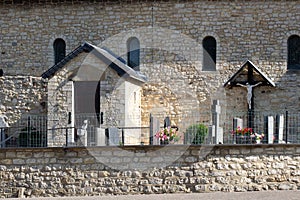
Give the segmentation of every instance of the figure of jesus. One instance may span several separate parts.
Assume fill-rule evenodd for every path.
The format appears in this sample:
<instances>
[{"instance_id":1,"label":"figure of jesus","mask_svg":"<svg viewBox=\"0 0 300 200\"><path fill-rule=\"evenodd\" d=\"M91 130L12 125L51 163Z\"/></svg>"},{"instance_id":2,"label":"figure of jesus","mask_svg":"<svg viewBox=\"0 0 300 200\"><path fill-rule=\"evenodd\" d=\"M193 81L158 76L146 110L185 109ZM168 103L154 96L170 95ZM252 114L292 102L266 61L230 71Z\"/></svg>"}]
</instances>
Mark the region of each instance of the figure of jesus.
<instances>
[{"instance_id":1,"label":"figure of jesus","mask_svg":"<svg viewBox=\"0 0 300 200\"><path fill-rule=\"evenodd\" d=\"M246 88L247 90L247 100L249 108L249 110L251 109L251 105L252 93L252 89L257 86L261 84L263 82L260 82L254 85L250 85L247 81L246 85L245 85L238 83L236 84L238 85Z\"/></svg>"}]
</instances>

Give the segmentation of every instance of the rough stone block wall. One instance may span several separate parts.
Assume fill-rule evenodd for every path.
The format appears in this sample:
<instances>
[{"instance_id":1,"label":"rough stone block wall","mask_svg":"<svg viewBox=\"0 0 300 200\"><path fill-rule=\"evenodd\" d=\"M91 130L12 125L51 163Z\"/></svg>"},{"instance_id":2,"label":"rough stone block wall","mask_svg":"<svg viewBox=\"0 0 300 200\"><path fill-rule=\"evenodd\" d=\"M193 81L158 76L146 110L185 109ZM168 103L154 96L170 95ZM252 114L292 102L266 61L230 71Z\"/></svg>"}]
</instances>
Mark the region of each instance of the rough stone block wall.
<instances>
[{"instance_id":1,"label":"rough stone block wall","mask_svg":"<svg viewBox=\"0 0 300 200\"><path fill-rule=\"evenodd\" d=\"M26 76L5 76L0 78L0 114L3 114L7 116L10 127L17 123L19 119L23 116L27 114L46 114L47 106L47 85L42 79L38 77Z\"/></svg>"},{"instance_id":2,"label":"rough stone block wall","mask_svg":"<svg viewBox=\"0 0 300 200\"><path fill-rule=\"evenodd\" d=\"M224 0L216 2L205 0L179 2L175 1L133 1L127 2L117 1L85 1L79 0L67 1L32 1L2 0L0 5L2 22L1 53L1 65L6 73L13 74L32 74L39 75L50 66L54 64L53 47L54 40L60 37L66 41L67 47L67 52L69 52L84 41L89 41L97 45L125 31L128 36L119 41L117 54L126 56L126 41L129 37L136 36L142 39L146 35L139 35L138 29L142 27L156 26L171 31L177 32L200 44L203 38L208 35L214 36L217 41L217 69L224 71L225 75L246 59L250 59L259 64L274 78L281 74L286 69L287 49L287 38L292 34L299 34L299 24L295 23L300 17L297 8L298 1L288 1L283 0L275 1L234 1ZM147 41L141 40L141 48L147 48L147 43L158 43L162 41L155 41L156 38L148 37ZM181 46L179 41L171 47L177 48ZM157 49L161 51L166 49Z\"/></svg>"},{"instance_id":3,"label":"rough stone block wall","mask_svg":"<svg viewBox=\"0 0 300 200\"><path fill-rule=\"evenodd\" d=\"M0 68L4 70L4 75L32 75L39 76L54 63L53 41L59 37L66 41L66 53L70 52L85 41L101 46L106 46L118 55L127 60L127 40L132 37L136 37L140 40L141 54L141 72L149 76L149 82L143 87L142 105L143 125L147 125L149 113L154 112L164 116L169 115L177 124L190 109L200 113L209 111L212 100L219 99L222 109L225 113L247 111L246 91L241 88L224 89L223 83L229 79L248 58L276 83L276 88L260 87L254 89L255 109L259 111L274 111L289 110L298 112L300 107L299 71L287 70L287 63L288 53L287 40L292 34L300 35L299 12L298 0L250 1L239 0L235 1L225 0L216 1L204 0L189 0L180 2L171 0L161 1L146 1L142 0L124 1L88 1L79 0L61 1L53 0L39 1L1 0L0 5L1 32L0 39ZM216 71L203 71L202 60L203 55L202 40L207 36L213 36L217 41ZM55 105L63 113L67 113L70 106L63 90L62 96L57 96L61 104ZM54 94L49 91L49 95ZM49 101L49 105L54 102Z\"/></svg>"},{"instance_id":4,"label":"rough stone block wall","mask_svg":"<svg viewBox=\"0 0 300 200\"><path fill-rule=\"evenodd\" d=\"M75 196L142 194L179 193L202 192L214 192L218 191L229 192L273 190L300 190L300 145L243 145L191 146L176 146L140 146L84 148L54 148L32 149L0 149L0 198L15 197L29 197L64 196L77 195Z\"/></svg>"}]
</instances>

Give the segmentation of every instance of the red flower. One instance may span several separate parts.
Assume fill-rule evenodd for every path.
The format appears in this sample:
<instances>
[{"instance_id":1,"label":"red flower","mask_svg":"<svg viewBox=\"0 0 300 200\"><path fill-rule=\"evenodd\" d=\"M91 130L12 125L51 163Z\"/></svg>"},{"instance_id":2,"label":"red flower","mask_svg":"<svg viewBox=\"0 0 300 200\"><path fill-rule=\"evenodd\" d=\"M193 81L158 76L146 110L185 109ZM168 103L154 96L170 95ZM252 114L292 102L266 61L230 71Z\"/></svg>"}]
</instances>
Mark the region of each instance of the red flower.
<instances>
[{"instance_id":1,"label":"red flower","mask_svg":"<svg viewBox=\"0 0 300 200\"><path fill-rule=\"evenodd\" d=\"M251 128L245 127L247 128L236 127L238 128L234 131L232 131L233 134L240 135L252 135L253 133L253 129Z\"/></svg>"}]
</instances>

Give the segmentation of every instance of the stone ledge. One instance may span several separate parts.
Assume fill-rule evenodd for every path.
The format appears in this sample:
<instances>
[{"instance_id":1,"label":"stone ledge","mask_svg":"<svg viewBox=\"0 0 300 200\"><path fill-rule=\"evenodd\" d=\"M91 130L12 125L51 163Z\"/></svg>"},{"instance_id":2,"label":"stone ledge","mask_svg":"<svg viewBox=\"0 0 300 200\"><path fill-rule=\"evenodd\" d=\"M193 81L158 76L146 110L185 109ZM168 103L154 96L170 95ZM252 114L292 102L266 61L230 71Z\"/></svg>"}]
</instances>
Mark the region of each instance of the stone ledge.
<instances>
[{"instance_id":1,"label":"stone ledge","mask_svg":"<svg viewBox=\"0 0 300 200\"><path fill-rule=\"evenodd\" d=\"M2 157L4 152L21 152L26 153L26 152L30 153L37 152L44 153L48 152L49 153L53 153L53 151L62 152L80 152L84 149L89 150L104 150L109 151L107 150L114 151L120 149L135 152L144 153L158 150L166 148L166 149L171 150L182 149L191 150L195 152L199 150L205 151L210 150L217 151L217 150L240 149L255 149L260 148L265 149L269 151L282 151L287 148L291 149L294 148L295 152L300 153L300 144L255 144L251 145L235 144L217 144L215 145L167 145L163 146L155 145L151 146L145 145L119 146L108 146L86 147L60 147L26 148L0 148L0 154Z\"/></svg>"}]
</instances>

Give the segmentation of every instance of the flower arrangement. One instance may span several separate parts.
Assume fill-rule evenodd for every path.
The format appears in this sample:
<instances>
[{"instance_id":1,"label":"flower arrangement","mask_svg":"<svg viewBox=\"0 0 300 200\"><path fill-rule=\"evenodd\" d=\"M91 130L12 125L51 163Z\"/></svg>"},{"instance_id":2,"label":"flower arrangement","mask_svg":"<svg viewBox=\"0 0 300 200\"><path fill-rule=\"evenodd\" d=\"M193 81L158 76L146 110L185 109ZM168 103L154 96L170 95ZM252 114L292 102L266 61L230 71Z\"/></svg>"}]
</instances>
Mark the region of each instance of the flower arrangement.
<instances>
[{"instance_id":1,"label":"flower arrangement","mask_svg":"<svg viewBox=\"0 0 300 200\"><path fill-rule=\"evenodd\" d=\"M244 128L239 127L238 126L236 130L232 131L232 135L235 136L235 140L236 144L251 144L256 143L255 135L252 128L247 128L249 127Z\"/></svg>"},{"instance_id":2,"label":"flower arrangement","mask_svg":"<svg viewBox=\"0 0 300 200\"><path fill-rule=\"evenodd\" d=\"M233 131L232 132L233 135L246 136L254 136L253 129L251 128L246 128L248 127L245 128L237 127L237 129Z\"/></svg>"},{"instance_id":3,"label":"flower arrangement","mask_svg":"<svg viewBox=\"0 0 300 200\"><path fill-rule=\"evenodd\" d=\"M260 144L262 139L264 138L264 133L258 134L259 133L255 133L256 141L257 144Z\"/></svg>"},{"instance_id":4,"label":"flower arrangement","mask_svg":"<svg viewBox=\"0 0 300 200\"><path fill-rule=\"evenodd\" d=\"M157 138L161 140L162 141L175 141L175 142L179 140L179 137L177 132L177 128L174 128L170 126L165 128L164 128L156 133L155 136Z\"/></svg>"},{"instance_id":5,"label":"flower arrangement","mask_svg":"<svg viewBox=\"0 0 300 200\"><path fill-rule=\"evenodd\" d=\"M257 140L262 140L264 137L264 133L258 134L259 133L255 133L256 139Z\"/></svg>"},{"instance_id":6,"label":"flower arrangement","mask_svg":"<svg viewBox=\"0 0 300 200\"><path fill-rule=\"evenodd\" d=\"M247 144L260 143L260 141L264 138L264 134L263 133L259 134L258 133L254 133L252 128L245 128L237 127L237 129L232 131L232 135L236 136L236 142L240 144Z\"/></svg>"}]
</instances>

